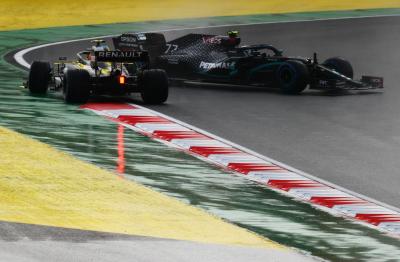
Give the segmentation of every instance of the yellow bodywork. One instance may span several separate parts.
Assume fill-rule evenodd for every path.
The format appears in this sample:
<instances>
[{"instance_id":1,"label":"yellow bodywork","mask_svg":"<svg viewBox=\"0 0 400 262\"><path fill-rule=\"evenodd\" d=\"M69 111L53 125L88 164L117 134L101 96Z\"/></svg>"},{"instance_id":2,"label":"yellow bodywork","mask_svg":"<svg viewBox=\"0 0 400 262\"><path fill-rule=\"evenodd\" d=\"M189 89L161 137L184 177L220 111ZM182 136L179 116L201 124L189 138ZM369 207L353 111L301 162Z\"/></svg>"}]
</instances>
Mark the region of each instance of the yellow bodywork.
<instances>
[{"instance_id":1,"label":"yellow bodywork","mask_svg":"<svg viewBox=\"0 0 400 262\"><path fill-rule=\"evenodd\" d=\"M70 0L66 1L52 0L0 0L0 31L20 29L92 24L143 21L167 19L241 15L321 11L365 9L386 8L400 8L400 0L334 0L289 0L285 1L279 0L222 0L218 1L212 0L195 1L191 0L125 0L114 2L103 0L92 1Z\"/></svg>"},{"instance_id":2,"label":"yellow bodywork","mask_svg":"<svg viewBox=\"0 0 400 262\"><path fill-rule=\"evenodd\" d=\"M260 247L285 249L279 245L246 230L226 222L214 216L138 184L120 177L90 164L83 162L40 142L33 140L15 132L0 127L0 220L86 230L90 230L137 235L196 241L212 243L231 244Z\"/></svg>"},{"instance_id":3,"label":"yellow bodywork","mask_svg":"<svg viewBox=\"0 0 400 262\"><path fill-rule=\"evenodd\" d=\"M72 62L70 63L76 66L81 69L93 70L92 69L89 65L82 64L84 63L76 62ZM100 68L100 74L103 75L110 75L111 70L107 68ZM107 63L109 62L105 63L108 64L111 68L111 63Z\"/></svg>"}]
</instances>

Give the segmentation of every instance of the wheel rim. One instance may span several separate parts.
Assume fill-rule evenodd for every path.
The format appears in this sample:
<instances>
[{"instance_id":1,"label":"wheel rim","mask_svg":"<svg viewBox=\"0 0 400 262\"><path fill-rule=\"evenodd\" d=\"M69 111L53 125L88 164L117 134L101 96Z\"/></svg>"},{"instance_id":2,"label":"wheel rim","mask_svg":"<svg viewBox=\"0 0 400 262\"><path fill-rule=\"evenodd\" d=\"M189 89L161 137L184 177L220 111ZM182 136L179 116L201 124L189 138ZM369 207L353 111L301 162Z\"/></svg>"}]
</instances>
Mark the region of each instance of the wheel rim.
<instances>
[{"instance_id":1,"label":"wheel rim","mask_svg":"<svg viewBox=\"0 0 400 262\"><path fill-rule=\"evenodd\" d=\"M292 68L291 68L287 66L283 66L279 71L279 78L283 85L287 86L292 84L294 82L295 78L295 73Z\"/></svg>"}]
</instances>

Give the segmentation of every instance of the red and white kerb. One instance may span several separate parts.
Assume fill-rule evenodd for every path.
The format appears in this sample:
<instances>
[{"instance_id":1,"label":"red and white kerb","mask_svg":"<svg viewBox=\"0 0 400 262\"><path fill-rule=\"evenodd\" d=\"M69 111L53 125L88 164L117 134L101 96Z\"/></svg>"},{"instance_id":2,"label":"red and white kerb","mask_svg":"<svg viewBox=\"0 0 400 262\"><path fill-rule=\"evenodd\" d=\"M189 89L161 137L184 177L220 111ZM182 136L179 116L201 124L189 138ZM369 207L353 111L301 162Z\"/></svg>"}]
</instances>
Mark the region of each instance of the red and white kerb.
<instances>
[{"instance_id":1,"label":"red and white kerb","mask_svg":"<svg viewBox=\"0 0 400 262\"><path fill-rule=\"evenodd\" d=\"M400 235L400 213L350 194L306 177L303 175L279 166L279 164L267 161L200 132L192 129L145 108L136 105L113 103L90 103L81 107L120 123L129 128L163 143L185 151L202 159L242 175L246 178L274 189L288 194L298 199L308 202L317 207L334 212L374 226L385 231Z\"/></svg>"}]
</instances>

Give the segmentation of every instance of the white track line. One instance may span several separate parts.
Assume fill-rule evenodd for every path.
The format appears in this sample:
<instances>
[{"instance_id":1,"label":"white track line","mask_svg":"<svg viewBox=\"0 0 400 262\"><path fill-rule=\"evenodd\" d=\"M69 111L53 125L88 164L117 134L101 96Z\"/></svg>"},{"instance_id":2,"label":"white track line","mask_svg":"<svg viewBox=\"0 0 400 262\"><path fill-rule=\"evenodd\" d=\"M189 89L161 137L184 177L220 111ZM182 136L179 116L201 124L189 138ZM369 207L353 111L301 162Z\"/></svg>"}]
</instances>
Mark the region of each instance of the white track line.
<instances>
[{"instance_id":1,"label":"white track line","mask_svg":"<svg viewBox=\"0 0 400 262\"><path fill-rule=\"evenodd\" d=\"M281 21L261 22L253 23L231 24L227 24L208 26L191 27L183 28L179 28L160 30L151 31L147 31L144 33L157 32L170 32L177 31L192 30L212 28L228 27L243 26L248 26L268 24L294 23L303 22L310 22L325 21L336 20L359 19L370 18L391 17L400 16L400 14L393 14L391 15L378 15L349 17L326 18L314 19L309 19L286 21ZM57 42L45 44L40 45L21 50L14 55L14 59L19 64L26 68L30 68L30 64L24 59L24 55L34 50L50 46L69 43L100 38L107 38L112 37L117 35L105 35L103 36L91 37Z\"/></svg>"},{"instance_id":2,"label":"white track line","mask_svg":"<svg viewBox=\"0 0 400 262\"><path fill-rule=\"evenodd\" d=\"M152 114L163 117L186 128L182 129L183 130L190 129L214 139L219 142L228 145L267 162L272 163L285 169L292 172L293 177L303 176L304 178L321 183L325 186L332 187L332 190L327 191L323 188L319 189L318 188L298 189L291 189L290 192L294 193L300 197L307 200L312 192L316 192L321 195L336 195L330 191L341 192L341 195L348 195L353 196L385 208L393 212L400 213L400 209L379 201L347 189L299 170L295 168L263 155L260 154L249 149L217 136L206 131L174 118L161 113L135 104L134 106L142 109L151 115ZM150 32L165 32L189 30L225 27L244 26L248 26L266 24L291 23L298 22L309 22L331 20L338 20L355 19L368 18L385 17L400 16L398 15L380 15L376 16L344 17L339 18L315 19L291 21L275 22L250 23L242 24L230 24L210 26L186 28L180 28L155 31ZM86 38L63 41L36 46L21 50L14 55L14 58L18 64L26 68L30 68L30 64L23 58L26 54L32 51L50 46L100 38L111 37L115 35L108 35L104 36ZM376 227L385 231L394 231L398 232L398 223L382 222ZM265 179L268 181L269 177L275 177L273 176L268 176L268 172L264 171L267 175L263 179L262 175L262 171L250 172L247 179L258 181ZM259 173L258 179L253 175ZM118 113L117 113L111 117L118 117ZM287 175L289 173L283 173L283 176ZM135 130L135 126L130 128ZM121 112L125 114L127 112Z\"/></svg>"}]
</instances>

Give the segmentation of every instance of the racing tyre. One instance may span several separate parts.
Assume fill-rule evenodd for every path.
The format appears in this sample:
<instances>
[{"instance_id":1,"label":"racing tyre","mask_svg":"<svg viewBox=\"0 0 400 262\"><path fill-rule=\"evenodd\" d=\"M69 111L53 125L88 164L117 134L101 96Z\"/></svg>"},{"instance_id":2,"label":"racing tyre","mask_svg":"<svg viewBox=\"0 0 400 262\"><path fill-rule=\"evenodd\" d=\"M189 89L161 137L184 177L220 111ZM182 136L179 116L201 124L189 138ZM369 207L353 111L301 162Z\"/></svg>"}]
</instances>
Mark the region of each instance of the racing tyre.
<instances>
[{"instance_id":1,"label":"racing tyre","mask_svg":"<svg viewBox=\"0 0 400 262\"><path fill-rule=\"evenodd\" d=\"M66 72L64 86L63 90L64 94L64 99L66 103L86 103L89 98L90 92L89 88L90 76L88 72L84 70L78 69L71 69Z\"/></svg>"},{"instance_id":2,"label":"racing tyre","mask_svg":"<svg viewBox=\"0 0 400 262\"><path fill-rule=\"evenodd\" d=\"M162 104L167 100L168 96L169 87L168 82L168 78L166 73L164 70L156 69L152 69L148 70L144 70L142 75L141 75L139 84L141 89L141 96L143 100L146 104Z\"/></svg>"},{"instance_id":3,"label":"racing tyre","mask_svg":"<svg viewBox=\"0 0 400 262\"><path fill-rule=\"evenodd\" d=\"M326 60L323 64L325 66L331 69L333 69L339 73L352 79L354 74L352 65L346 60L342 58L338 57L334 57Z\"/></svg>"},{"instance_id":4,"label":"racing tyre","mask_svg":"<svg viewBox=\"0 0 400 262\"><path fill-rule=\"evenodd\" d=\"M277 80L280 88L284 93L289 94L298 94L302 92L306 88L309 83L310 75L309 71L306 65L299 61L293 60L289 60L284 63L280 65L276 72L277 74Z\"/></svg>"},{"instance_id":5,"label":"racing tyre","mask_svg":"<svg viewBox=\"0 0 400 262\"><path fill-rule=\"evenodd\" d=\"M28 86L29 91L33 94L45 94L47 91L49 84L51 76L51 67L49 62L35 61L31 65L29 73Z\"/></svg>"}]
</instances>

